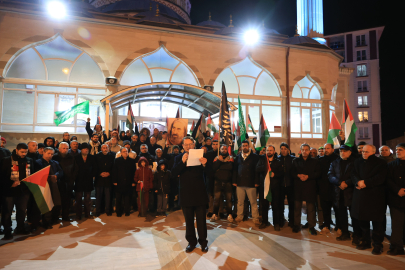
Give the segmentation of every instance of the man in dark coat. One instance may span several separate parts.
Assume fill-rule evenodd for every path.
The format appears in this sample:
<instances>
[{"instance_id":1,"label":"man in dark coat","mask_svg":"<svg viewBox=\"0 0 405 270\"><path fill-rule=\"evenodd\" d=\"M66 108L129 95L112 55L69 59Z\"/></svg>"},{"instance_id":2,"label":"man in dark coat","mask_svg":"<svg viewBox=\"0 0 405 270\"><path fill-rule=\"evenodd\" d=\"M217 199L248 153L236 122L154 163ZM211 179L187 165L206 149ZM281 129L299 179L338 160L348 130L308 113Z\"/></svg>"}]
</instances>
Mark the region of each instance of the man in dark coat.
<instances>
[{"instance_id":1,"label":"man in dark coat","mask_svg":"<svg viewBox=\"0 0 405 270\"><path fill-rule=\"evenodd\" d=\"M95 157L89 154L90 149L90 145L86 143L83 143L82 146L81 154L75 157L76 162L79 168L77 177L75 182L76 204L76 220L81 220L82 214L82 207L84 203L85 218L93 218L90 216L91 200L91 192L93 189L93 179L96 175L96 162ZM84 201L82 200L84 196Z\"/></svg>"},{"instance_id":2,"label":"man in dark coat","mask_svg":"<svg viewBox=\"0 0 405 270\"><path fill-rule=\"evenodd\" d=\"M61 207L61 199L59 190L58 185L61 180L63 176L63 171L58 162L52 159L55 152L54 148L50 147L45 147L43 154L41 158L35 161L35 170L36 172L49 166L50 166L49 174L48 179L48 183L51 193L54 206L51 211L42 215L42 226L46 229L52 229L52 223L59 223L59 215ZM38 226L41 219L41 212L38 207L34 207L34 212L31 226L32 230L36 230Z\"/></svg>"},{"instance_id":3,"label":"man in dark coat","mask_svg":"<svg viewBox=\"0 0 405 270\"><path fill-rule=\"evenodd\" d=\"M389 204L392 222L392 232L390 242L390 248L387 254L395 256L396 255L404 255L404 241L403 241L405 234L405 143L401 143L396 146L396 151L397 159L394 161L388 164L388 174L387 178L388 186L388 204Z\"/></svg>"},{"instance_id":4,"label":"man in dark coat","mask_svg":"<svg viewBox=\"0 0 405 270\"><path fill-rule=\"evenodd\" d=\"M288 222L289 220L288 226L293 227L294 225L294 202L295 204L294 195L294 180L292 177L291 172L292 162L295 157L290 155L290 150L288 144L284 143L280 143L280 154L277 158L281 163L282 168L283 172L283 176L280 180L280 197L283 201L283 207L284 205L284 198L287 197L289 211L288 216ZM280 227L284 227L284 219L280 222ZM283 219L284 217L284 206L281 213Z\"/></svg>"},{"instance_id":5,"label":"man in dark coat","mask_svg":"<svg viewBox=\"0 0 405 270\"><path fill-rule=\"evenodd\" d=\"M13 239L12 230L12 224L11 217L14 206L16 207L16 216L17 226L13 232L17 234L28 234L29 232L25 230L24 223L26 210L30 192L28 187L20 181L29 176L34 169L34 163L32 159L26 157L28 150L28 146L24 143L19 143L11 156L4 158L1 162L0 170L1 176L1 194L3 197L3 208L2 223L4 227L4 236L3 240L9 240Z\"/></svg>"},{"instance_id":6,"label":"man in dark coat","mask_svg":"<svg viewBox=\"0 0 405 270\"><path fill-rule=\"evenodd\" d=\"M76 163L74 156L69 154L68 144L61 142L59 145L59 151L53 156L53 160L58 162L63 171L63 176L59 182L58 180L58 186L61 197L62 219L64 221L70 222L69 215L73 192L74 183L78 173L78 166ZM59 212L56 214L59 215Z\"/></svg>"},{"instance_id":7,"label":"man in dark coat","mask_svg":"<svg viewBox=\"0 0 405 270\"><path fill-rule=\"evenodd\" d=\"M135 160L135 163L139 163L138 162L141 157L145 157L148 161L149 165L151 169L153 168L153 164L155 161L154 156L151 155L148 151L148 145L146 144L142 144L140 148L140 152L137 156ZM154 168L156 171L157 167L156 166L156 169Z\"/></svg>"},{"instance_id":8,"label":"man in dark coat","mask_svg":"<svg viewBox=\"0 0 405 270\"><path fill-rule=\"evenodd\" d=\"M0 165L1 167L1 162L3 158L9 157L11 156L11 152L8 149L4 148L0 148ZM0 194L0 213L4 214L2 213L5 211L2 211L3 200L3 196L4 195ZM0 230L0 234L3 234L4 232L1 228Z\"/></svg>"},{"instance_id":9,"label":"man in dark coat","mask_svg":"<svg viewBox=\"0 0 405 270\"><path fill-rule=\"evenodd\" d=\"M62 141L57 144L56 147L58 150L59 148L59 146L61 142L66 142L70 148L70 136L69 132L64 132L62 137Z\"/></svg>"},{"instance_id":10,"label":"man in dark coat","mask_svg":"<svg viewBox=\"0 0 405 270\"><path fill-rule=\"evenodd\" d=\"M41 158L41 156L38 152L38 146L37 142L33 141L31 141L27 143L28 147L28 151L27 156L28 157L35 161L36 160Z\"/></svg>"},{"instance_id":11,"label":"man in dark coat","mask_svg":"<svg viewBox=\"0 0 405 270\"><path fill-rule=\"evenodd\" d=\"M259 228L262 229L266 228L270 223L268 219L268 213L270 202L264 197L264 193L266 189L265 183L265 179L268 172L268 166L271 170L270 181L270 186L266 186L270 189L272 198L271 205L272 203L273 219L274 227L275 231L280 231L280 225L284 220L283 212L284 204L284 198L280 198L281 190L281 180L283 176L283 170L282 163L276 159L275 154L275 147L272 145L266 145L266 152L264 156L261 156L261 158L257 165L256 169L259 174L260 179L259 196L260 207L262 215L262 222Z\"/></svg>"},{"instance_id":12,"label":"man in dark coat","mask_svg":"<svg viewBox=\"0 0 405 270\"><path fill-rule=\"evenodd\" d=\"M187 136L183 138L182 146L185 152L175 157L174 167L171 174L179 176L179 188L180 204L182 208L186 224L186 239L189 243L186 249L186 252L192 252L197 244L197 240L195 232L194 221L194 216L196 217L197 229L199 238L198 241L200 244L203 252L208 252L208 247L206 217L206 207L208 203L208 197L203 175L207 161L204 157L200 158L201 166L187 166L187 161L189 154L189 150L195 148L195 140L191 137Z\"/></svg>"},{"instance_id":13,"label":"man in dark coat","mask_svg":"<svg viewBox=\"0 0 405 270\"><path fill-rule=\"evenodd\" d=\"M179 201L175 199L177 195L178 198L178 194L179 190L178 187L179 179L178 175L174 175L173 172L171 174L171 181L170 185L171 187L169 197L168 199L169 209L173 210L177 208L179 206L175 203ZM167 153L171 146L167 146L164 148L163 155L168 162L168 170L172 171L173 166L174 166L175 158L180 154L180 147L176 145L172 148L172 153Z\"/></svg>"},{"instance_id":14,"label":"man in dark coat","mask_svg":"<svg viewBox=\"0 0 405 270\"><path fill-rule=\"evenodd\" d=\"M93 134L97 134L100 142L100 144L104 144L107 140L107 136L106 135L102 129L102 128L101 124L96 124L93 131L90 127L90 118L87 118L86 128L86 132L87 132L89 136L89 139L90 141L93 135Z\"/></svg>"},{"instance_id":15,"label":"man in dark coat","mask_svg":"<svg viewBox=\"0 0 405 270\"><path fill-rule=\"evenodd\" d=\"M336 206L335 212L337 223L337 227L341 229L342 233L341 236L336 237L336 241L342 241L351 240L350 234L348 228L348 217L347 208L349 208L350 215L351 215L353 231L353 237L352 244L356 246L360 244L361 232L357 219L352 216L352 201L354 189L354 186L351 180L351 176L353 172L354 164L356 157L353 155L350 147L346 145L340 145L340 157L336 159L331 163L328 175L329 180L332 185L334 185L334 193L333 197L335 208Z\"/></svg>"},{"instance_id":16,"label":"man in dark coat","mask_svg":"<svg viewBox=\"0 0 405 270\"><path fill-rule=\"evenodd\" d=\"M95 155L101 151L101 143L99 142L99 138L97 134L95 132L91 137L90 142L89 140L90 150L89 154L94 156Z\"/></svg>"},{"instance_id":17,"label":"man in dark coat","mask_svg":"<svg viewBox=\"0 0 405 270\"><path fill-rule=\"evenodd\" d=\"M47 137L46 139L45 137L44 143L45 147L50 147L55 149L55 138L53 137Z\"/></svg>"},{"instance_id":18,"label":"man in dark coat","mask_svg":"<svg viewBox=\"0 0 405 270\"><path fill-rule=\"evenodd\" d=\"M330 232L330 227L332 223L332 213L331 209L334 207L333 203L334 193L334 186L330 182L328 177L328 173L330 168L330 164L340 156L334 153L334 145L328 143L324 145L324 155L318 158L320 166L321 171L321 175L317 180L318 191L320 198L321 206L323 214L323 223L320 227L325 233Z\"/></svg>"},{"instance_id":19,"label":"man in dark coat","mask_svg":"<svg viewBox=\"0 0 405 270\"><path fill-rule=\"evenodd\" d=\"M132 193L132 189L135 185L134 178L136 168L134 159L129 158L128 152L127 148L124 147L120 149L121 157L115 159L113 170L113 184L115 185L116 199L116 209L117 217L121 217L124 212L126 217L130 215L130 197ZM124 205L124 207L121 206Z\"/></svg>"},{"instance_id":20,"label":"man in dark coat","mask_svg":"<svg viewBox=\"0 0 405 270\"><path fill-rule=\"evenodd\" d=\"M156 153L156 150L160 148L160 149L162 148L158 143L157 145L157 141L155 137L153 135L150 139L150 145L148 147L148 151L153 157Z\"/></svg>"},{"instance_id":21,"label":"man in dark coat","mask_svg":"<svg viewBox=\"0 0 405 270\"><path fill-rule=\"evenodd\" d=\"M206 171L205 178L209 199L208 217L211 218L214 212L214 185L215 181L214 177L214 173L213 168L212 170L214 160L218 155L218 140L214 140L212 143L212 147L210 144L209 149L206 144L207 150L207 154L206 152L205 156L207 159ZM211 140L209 137L209 141L211 144Z\"/></svg>"},{"instance_id":22,"label":"man in dark coat","mask_svg":"<svg viewBox=\"0 0 405 270\"><path fill-rule=\"evenodd\" d=\"M102 200L104 196L105 208L107 216L111 216L112 214L111 206L112 178L113 169L115 157L113 153L109 152L109 148L107 144L103 144L101 147L101 152L94 156L96 157L97 171L95 180L96 198L96 212L95 216L97 217L101 214Z\"/></svg>"},{"instance_id":23,"label":"man in dark coat","mask_svg":"<svg viewBox=\"0 0 405 270\"><path fill-rule=\"evenodd\" d=\"M223 201L222 194L226 201L226 206L227 218L228 222L233 222L232 209L232 179L234 159L233 157L229 155L227 145L221 145L220 150L220 155L214 158L212 166L213 175L214 179L214 203L213 214L210 221L216 221L220 217L219 212L221 201ZM215 141L214 139L213 145L215 145ZM211 152L210 150L207 154Z\"/></svg>"},{"instance_id":24,"label":"man in dark coat","mask_svg":"<svg viewBox=\"0 0 405 270\"><path fill-rule=\"evenodd\" d=\"M81 150L79 148L79 144L76 140L72 140L74 141L71 141L70 145L70 149L68 150L68 154L73 156L74 157L75 157L81 154Z\"/></svg>"},{"instance_id":25,"label":"man in dark coat","mask_svg":"<svg viewBox=\"0 0 405 270\"><path fill-rule=\"evenodd\" d=\"M310 145L303 143L300 148L302 154L293 160L292 169L292 175L294 179L295 196L294 219L294 225L293 232L297 233L300 231L301 219L301 210L303 201L306 201L307 209L307 215L309 231L313 235L317 235L315 228L316 224L315 203L317 198L316 189L316 180L320 175L321 172L318 159L314 159L309 156L310 152Z\"/></svg>"},{"instance_id":26,"label":"man in dark coat","mask_svg":"<svg viewBox=\"0 0 405 270\"><path fill-rule=\"evenodd\" d=\"M256 173L256 166L260 158L257 154L253 153L249 147L249 143L246 139L242 143L242 150L240 154L239 153L235 159L233 174L233 185L236 186L238 203L237 206L237 217L235 218L235 222L239 222L243 221L244 202L245 202L246 195L248 196L251 206L253 221L258 227L260 223L257 202L257 197L256 188L259 187L259 177Z\"/></svg>"},{"instance_id":27,"label":"man in dark coat","mask_svg":"<svg viewBox=\"0 0 405 270\"><path fill-rule=\"evenodd\" d=\"M365 145L362 150L362 158L358 158L354 164L354 170L351 178L355 186L353 197L352 208L353 217L359 220L359 224L362 231L362 241L356 248L360 250L371 248L370 231L370 220L373 224L373 230L372 235L374 248L372 254L377 255L381 254L383 250L384 228L384 217L386 214L386 206L385 202L386 198L385 183L387 172L387 165L385 161L375 156L376 148L372 145Z\"/></svg>"}]
</instances>

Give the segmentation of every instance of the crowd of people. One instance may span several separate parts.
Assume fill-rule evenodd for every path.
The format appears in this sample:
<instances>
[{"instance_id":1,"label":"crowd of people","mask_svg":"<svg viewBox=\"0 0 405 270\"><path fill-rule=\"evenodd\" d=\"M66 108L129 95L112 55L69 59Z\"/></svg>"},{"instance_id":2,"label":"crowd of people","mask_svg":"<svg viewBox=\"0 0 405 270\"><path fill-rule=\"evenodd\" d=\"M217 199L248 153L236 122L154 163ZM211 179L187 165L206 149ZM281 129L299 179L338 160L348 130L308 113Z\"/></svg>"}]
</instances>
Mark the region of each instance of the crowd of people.
<instances>
[{"instance_id":1,"label":"crowd of people","mask_svg":"<svg viewBox=\"0 0 405 270\"><path fill-rule=\"evenodd\" d=\"M378 255L383 252L383 241L386 229L387 204L390 210L392 231L388 255L404 255L405 225L405 143L397 144L395 156L387 145L377 149L372 145L361 142L352 147L342 143L339 149L328 143L316 150L304 142L297 157L291 152L288 144L283 143L278 147L269 144L257 153L249 140L243 141L237 155L230 151L228 146L210 137L210 131L195 139L190 136L184 137L179 145L170 146L167 132L144 128L139 132L112 130L108 138L100 125L90 128L90 119L88 119L86 128L90 141L78 143L77 137L64 132L60 143L53 137L47 137L42 144L34 141L19 143L12 152L6 149L4 137L0 151L1 203L1 219L3 240L12 240L13 234L26 234L35 233L39 226L49 230L55 223L71 221L70 214L75 212L75 220L90 219L102 215L122 217L137 212L140 217L152 214L158 217L182 208L186 223L186 238L189 244L185 251L192 252L199 241L203 252L208 251L206 219L215 222L220 219L239 224L251 218L260 230L273 225L275 231L285 230L288 226L296 234L306 227L311 235L326 234L333 230L338 232L337 241L351 241L358 250L372 249L372 254ZM42 214L26 185L21 183L24 178L48 166L50 170L48 181L55 207L49 212ZM200 159L201 166L187 167L189 149L204 148L204 157ZM13 231L11 217L15 208L17 225ZM307 224L301 225L302 211L307 213ZM194 217L196 217L198 241L195 234ZM270 186L266 186L266 175L270 175ZM285 200L288 206L288 218L285 217ZM271 206L272 218L268 218ZM271 197L265 196L268 189ZM372 222L372 235L369 229Z\"/></svg>"}]
</instances>

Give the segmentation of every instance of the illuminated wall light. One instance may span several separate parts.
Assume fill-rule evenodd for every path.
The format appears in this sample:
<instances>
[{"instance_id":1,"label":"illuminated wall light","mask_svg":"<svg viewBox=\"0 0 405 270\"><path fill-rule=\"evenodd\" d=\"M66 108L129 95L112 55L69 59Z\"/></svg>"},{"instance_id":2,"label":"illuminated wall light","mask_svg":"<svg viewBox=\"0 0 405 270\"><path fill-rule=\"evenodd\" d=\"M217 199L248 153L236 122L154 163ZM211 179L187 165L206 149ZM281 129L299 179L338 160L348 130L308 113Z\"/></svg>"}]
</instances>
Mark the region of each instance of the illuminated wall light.
<instances>
[{"instance_id":1,"label":"illuminated wall light","mask_svg":"<svg viewBox=\"0 0 405 270\"><path fill-rule=\"evenodd\" d=\"M47 9L50 16L57 19L61 19L65 17L66 15L66 10L65 6L62 2L58 1L50 1L47 5Z\"/></svg>"},{"instance_id":2,"label":"illuminated wall light","mask_svg":"<svg viewBox=\"0 0 405 270\"><path fill-rule=\"evenodd\" d=\"M69 73L69 69L68 68L64 68L63 70L62 68L62 72L65 74L68 74Z\"/></svg>"},{"instance_id":3,"label":"illuminated wall light","mask_svg":"<svg viewBox=\"0 0 405 270\"><path fill-rule=\"evenodd\" d=\"M244 35L244 39L245 43L251 45L256 44L259 40L259 36L260 38L258 31L254 29L250 29L252 30L247 30Z\"/></svg>"}]
</instances>

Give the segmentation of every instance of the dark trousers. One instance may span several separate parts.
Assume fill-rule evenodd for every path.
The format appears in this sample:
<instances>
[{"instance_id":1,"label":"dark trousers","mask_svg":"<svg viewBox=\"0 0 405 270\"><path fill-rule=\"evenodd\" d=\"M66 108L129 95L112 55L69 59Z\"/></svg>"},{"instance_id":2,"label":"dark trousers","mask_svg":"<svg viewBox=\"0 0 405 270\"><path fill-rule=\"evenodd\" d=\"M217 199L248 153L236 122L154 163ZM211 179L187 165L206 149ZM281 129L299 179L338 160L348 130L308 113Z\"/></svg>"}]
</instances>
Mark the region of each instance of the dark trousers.
<instances>
[{"instance_id":1,"label":"dark trousers","mask_svg":"<svg viewBox=\"0 0 405 270\"><path fill-rule=\"evenodd\" d=\"M215 181L214 190L214 201L213 214L217 215L218 217L222 198L224 198L221 196L225 196L226 203L226 207L227 215L232 215L232 183L230 182L225 183L221 181Z\"/></svg>"},{"instance_id":2,"label":"dark trousers","mask_svg":"<svg viewBox=\"0 0 405 270\"><path fill-rule=\"evenodd\" d=\"M149 201L148 205L149 207L149 211L152 212L156 211L157 203L157 196L156 192L153 191L149 191Z\"/></svg>"},{"instance_id":3,"label":"dark trousers","mask_svg":"<svg viewBox=\"0 0 405 270\"><path fill-rule=\"evenodd\" d=\"M404 241L403 241L405 234L405 210L404 208L400 208L390 207L390 211L392 220L391 226L392 225L391 244L390 248L393 249L402 250L404 245Z\"/></svg>"},{"instance_id":4,"label":"dark trousers","mask_svg":"<svg viewBox=\"0 0 405 270\"><path fill-rule=\"evenodd\" d=\"M111 188L109 187L97 187L95 188L96 194L96 211L99 215L101 213L103 197L104 197L104 201L105 209L106 213L108 214L112 213L111 208Z\"/></svg>"},{"instance_id":5,"label":"dark trousers","mask_svg":"<svg viewBox=\"0 0 405 270\"><path fill-rule=\"evenodd\" d=\"M283 219L284 217L284 201L286 196L287 196L288 206L289 207L288 220L290 224L294 224L294 211L295 205L294 194L294 190L292 185L285 187L286 186L281 186L280 189L280 200L282 203L282 212L281 214Z\"/></svg>"},{"instance_id":6,"label":"dark trousers","mask_svg":"<svg viewBox=\"0 0 405 270\"><path fill-rule=\"evenodd\" d=\"M23 195L11 197L4 197L3 202L3 210L4 212L2 218L2 222L4 229L5 233L11 233L12 227L12 222L11 217L14 206L15 204L16 209L16 213L17 229L23 230L24 228L24 223L26 214L27 204L29 199L29 195L28 193Z\"/></svg>"},{"instance_id":7,"label":"dark trousers","mask_svg":"<svg viewBox=\"0 0 405 270\"><path fill-rule=\"evenodd\" d=\"M52 210L52 219L54 220L58 219L61 211L62 211L62 219L68 220L67 219L69 218L71 202L72 198L73 187L74 186L67 183L62 182L58 182L59 194L60 192L61 200L61 205L59 206L55 206Z\"/></svg>"},{"instance_id":8,"label":"dark trousers","mask_svg":"<svg viewBox=\"0 0 405 270\"><path fill-rule=\"evenodd\" d=\"M139 214L144 215L146 215L146 210L148 209L149 199L149 191L145 192L144 190L142 193L142 203L141 201L140 192L138 192L138 199L137 197L138 208Z\"/></svg>"},{"instance_id":9,"label":"dark trousers","mask_svg":"<svg viewBox=\"0 0 405 270\"><path fill-rule=\"evenodd\" d=\"M316 217L315 202L306 202L307 210L307 219L309 228L312 228L316 226ZM294 226L298 226L301 225L301 221L302 201L295 201L294 215Z\"/></svg>"},{"instance_id":10,"label":"dark trousers","mask_svg":"<svg viewBox=\"0 0 405 270\"><path fill-rule=\"evenodd\" d=\"M343 191L340 191L339 205L338 206L335 210L336 216L336 225L342 232L342 234L349 234L348 226L348 214L347 209L349 208L350 215L352 220L353 234L353 239L356 238L360 239L362 235L358 220L352 216L351 211L351 206L347 207L345 204L344 199L344 195Z\"/></svg>"},{"instance_id":11,"label":"dark trousers","mask_svg":"<svg viewBox=\"0 0 405 270\"><path fill-rule=\"evenodd\" d=\"M206 213L206 205L201 206L181 207L185 218L186 226L186 239L191 246L197 246L197 240L195 232L194 221L194 216L196 217L196 221L198 236L198 242L202 246L206 246L208 243L207 236Z\"/></svg>"},{"instance_id":12,"label":"dark trousers","mask_svg":"<svg viewBox=\"0 0 405 270\"><path fill-rule=\"evenodd\" d=\"M159 193L155 193L157 194L157 212L165 212L167 208L168 194Z\"/></svg>"},{"instance_id":13,"label":"dark trousers","mask_svg":"<svg viewBox=\"0 0 405 270\"><path fill-rule=\"evenodd\" d=\"M337 211L336 207L334 205L333 201L325 200L321 199L321 206L323 214L323 225L328 228L330 228L331 224L333 223L332 218L332 206L334 209L336 214ZM335 215L335 216L336 217L338 215ZM337 224L336 222L335 224Z\"/></svg>"},{"instance_id":14,"label":"dark trousers","mask_svg":"<svg viewBox=\"0 0 405 270\"><path fill-rule=\"evenodd\" d=\"M382 221L372 221L373 229L372 234L373 246L376 247L383 247L382 243L384 238L384 222ZM370 221L359 220L359 224L362 232L362 241L367 243L371 243L370 232Z\"/></svg>"},{"instance_id":15,"label":"dark trousers","mask_svg":"<svg viewBox=\"0 0 405 270\"><path fill-rule=\"evenodd\" d=\"M131 205L134 211L134 212L138 210L138 206L137 201L138 194L136 190L136 187L132 187L131 201Z\"/></svg>"},{"instance_id":16,"label":"dark trousers","mask_svg":"<svg viewBox=\"0 0 405 270\"><path fill-rule=\"evenodd\" d=\"M130 194L128 193L124 193L116 192L116 211L117 215L122 215L123 213L128 214L130 213Z\"/></svg>"},{"instance_id":17,"label":"dark trousers","mask_svg":"<svg viewBox=\"0 0 405 270\"><path fill-rule=\"evenodd\" d=\"M270 188L272 199L271 203L272 207L273 217L273 224L275 225L279 225L283 224L284 220L284 210L283 212L284 204L284 197L281 197L281 187L279 183L274 183L272 184L274 185L270 184ZM268 217L268 213L270 202L265 198L264 197L264 187L262 184L259 189L259 198L260 206L262 217L262 223L269 222Z\"/></svg>"},{"instance_id":18,"label":"dark trousers","mask_svg":"<svg viewBox=\"0 0 405 270\"><path fill-rule=\"evenodd\" d=\"M42 226L46 226L51 225L52 216L53 214L53 210L55 209L55 205L52 211L42 214L40 210L34 200L34 205L32 205L31 214L31 229L37 229L40 224L41 219L42 221Z\"/></svg>"},{"instance_id":19,"label":"dark trousers","mask_svg":"<svg viewBox=\"0 0 405 270\"><path fill-rule=\"evenodd\" d=\"M76 216L80 218L82 215L82 206L84 203L84 209L85 217L86 217L90 216L91 202L91 192L76 192ZM83 199L84 196L84 201Z\"/></svg>"}]
</instances>

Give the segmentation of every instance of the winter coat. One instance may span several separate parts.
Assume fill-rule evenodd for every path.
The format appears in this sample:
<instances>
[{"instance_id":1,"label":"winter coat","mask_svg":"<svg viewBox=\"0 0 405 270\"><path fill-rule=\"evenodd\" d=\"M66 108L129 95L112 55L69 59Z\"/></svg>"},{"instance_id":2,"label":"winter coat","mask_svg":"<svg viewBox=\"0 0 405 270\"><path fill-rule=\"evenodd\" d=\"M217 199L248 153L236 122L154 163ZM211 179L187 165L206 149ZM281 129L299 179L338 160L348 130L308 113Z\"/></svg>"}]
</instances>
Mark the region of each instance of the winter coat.
<instances>
[{"instance_id":1,"label":"winter coat","mask_svg":"<svg viewBox=\"0 0 405 270\"><path fill-rule=\"evenodd\" d=\"M99 153L95 155L97 168L95 182L95 187L111 187L112 183L112 177L114 164L115 156L113 153L109 152L105 155L101 152L99 152ZM100 174L104 172L108 172L110 175L107 177L102 177Z\"/></svg>"},{"instance_id":2,"label":"winter coat","mask_svg":"<svg viewBox=\"0 0 405 270\"><path fill-rule=\"evenodd\" d=\"M8 157L12 156L11 155L11 153L8 149L4 148L0 148L0 163L2 159Z\"/></svg>"},{"instance_id":3,"label":"winter coat","mask_svg":"<svg viewBox=\"0 0 405 270\"><path fill-rule=\"evenodd\" d=\"M63 176L61 179L61 181L72 187L73 187L76 177L77 179L78 171L79 169L75 159L72 155L67 154L66 157L62 157L59 152L53 156L53 160L57 161L62 169L63 171Z\"/></svg>"},{"instance_id":4,"label":"winter coat","mask_svg":"<svg viewBox=\"0 0 405 270\"><path fill-rule=\"evenodd\" d=\"M89 136L89 140L91 140L91 138L93 134L93 133L97 133L95 132L95 128L93 131L90 127L90 122L87 122L86 124L86 128L85 128L87 133ZM103 131L103 135L100 139L99 137L100 144L102 144L106 142L107 141L107 137L105 133ZM102 126L100 125L101 126L101 130L102 130Z\"/></svg>"},{"instance_id":5,"label":"winter coat","mask_svg":"<svg viewBox=\"0 0 405 270\"><path fill-rule=\"evenodd\" d=\"M387 164L391 162L396 160L396 159L395 155L391 154L387 157L385 157L380 155L379 158L383 159Z\"/></svg>"},{"instance_id":6,"label":"winter coat","mask_svg":"<svg viewBox=\"0 0 405 270\"><path fill-rule=\"evenodd\" d=\"M89 154L85 163L82 155L75 156L75 160L78 166L78 174L76 178L75 185L75 191L78 192L91 192L93 189L93 179L96 175L96 163L95 156Z\"/></svg>"},{"instance_id":7,"label":"winter coat","mask_svg":"<svg viewBox=\"0 0 405 270\"><path fill-rule=\"evenodd\" d=\"M114 184L118 184L115 187L115 191L119 193L128 195L132 194L132 184L135 184L134 180L135 168L135 160L128 157L125 160L123 157L119 157L114 160L114 163L112 176L112 180Z\"/></svg>"},{"instance_id":8,"label":"winter coat","mask_svg":"<svg viewBox=\"0 0 405 270\"><path fill-rule=\"evenodd\" d=\"M0 170L1 178L0 176L1 186L1 195L8 197L13 197L17 196L26 195L30 193L26 185L22 183L15 187L11 187L14 182L11 178L10 180L11 176L12 156L14 160L18 160L19 164L19 180L26 178L26 171L27 163L30 167L30 174L34 173L35 169L34 162L33 160L27 157L21 159L16 155L14 150L11 156L6 157L0 160Z\"/></svg>"},{"instance_id":9,"label":"winter coat","mask_svg":"<svg viewBox=\"0 0 405 270\"><path fill-rule=\"evenodd\" d=\"M209 194L213 194L214 190L214 185L215 181L214 174L215 176L215 171L213 168L213 163L215 158L217 157L218 151L209 150L204 156L207 160L206 167L206 174L205 172L206 183L208 190Z\"/></svg>"},{"instance_id":10,"label":"winter coat","mask_svg":"<svg viewBox=\"0 0 405 270\"><path fill-rule=\"evenodd\" d=\"M300 157L294 159L292 166L292 176L294 180L294 190L295 200L297 201L316 202L317 197L316 186L317 185L316 180L320 175L321 171L318 159L308 157L305 161L301 155ZM308 175L308 179L305 181L300 180L298 174Z\"/></svg>"},{"instance_id":11,"label":"winter coat","mask_svg":"<svg viewBox=\"0 0 405 270\"><path fill-rule=\"evenodd\" d=\"M148 152L149 152L151 156L155 156L156 154L156 149L158 149L159 148L163 150L161 146L157 144L151 145L151 143L148 147Z\"/></svg>"},{"instance_id":12,"label":"winter coat","mask_svg":"<svg viewBox=\"0 0 405 270\"><path fill-rule=\"evenodd\" d=\"M330 154L332 155L325 155L321 157L318 158L319 162L321 171L321 175L320 176L317 180L317 185L318 189L317 190L321 200L328 201L333 201L335 192L334 191L334 185L330 183L328 176L328 174L330 167L331 163L338 158L340 157L334 153Z\"/></svg>"},{"instance_id":13,"label":"winter coat","mask_svg":"<svg viewBox=\"0 0 405 270\"><path fill-rule=\"evenodd\" d=\"M259 155L255 154L251 150L249 156L244 160L241 152L235 159L233 170L233 184L237 184L237 186L244 187L255 187L255 185L259 185L260 183L258 174L256 174L256 166L260 159Z\"/></svg>"},{"instance_id":14,"label":"winter coat","mask_svg":"<svg viewBox=\"0 0 405 270\"><path fill-rule=\"evenodd\" d=\"M294 182L294 180L291 174L292 168L292 162L295 157L295 156L288 155L286 156L279 155L277 158L281 163L281 164L283 171L283 176L281 180L281 185L285 187L292 186L293 186Z\"/></svg>"},{"instance_id":15,"label":"winter coat","mask_svg":"<svg viewBox=\"0 0 405 270\"><path fill-rule=\"evenodd\" d=\"M233 157L228 155L229 156L223 157L224 161L219 160L219 158L215 156L212 166L212 170L214 173L214 180L217 182L224 183L228 183L232 182L233 171L234 161Z\"/></svg>"},{"instance_id":16,"label":"winter coat","mask_svg":"<svg viewBox=\"0 0 405 270\"><path fill-rule=\"evenodd\" d=\"M33 159L31 160L36 161L38 159L42 158L42 155L41 155L37 152L32 153L28 152L27 155L27 157Z\"/></svg>"},{"instance_id":17,"label":"winter coat","mask_svg":"<svg viewBox=\"0 0 405 270\"><path fill-rule=\"evenodd\" d=\"M61 167L58 162L54 160L50 160L49 164L46 160L45 160L41 158L35 161L35 170L36 172L47 167L48 166L50 166L49 175L50 176L56 176L57 178L57 183L52 182L54 181L48 180L48 184L50 189L53 202L55 206L57 206L61 205L61 196L60 196L58 184L60 184L64 175L63 171Z\"/></svg>"},{"instance_id":18,"label":"winter coat","mask_svg":"<svg viewBox=\"0 0 405 270\"><path fill-rule=\"evenodd\" d=\"M388 163L387 183L388 187L388 203L390 207L405 209L405 196L401 198L398 194L400 189L405 188L405 161L401 161L400 159L396 159L395 161Z\"/></svg>"},{"instance_id":19,"label":"winter coat","mask_svg":"<svg viewBox=\"0 0 405 270\"><path fill-rule=\"evenodd\" d=\"M275 156L272 161L269 161L271 170L274 175L273 177L270 177L270 184L273 188L280 185L282 183L283 173L284 175L283 168L282 164ZM257 172L259 175L260 186L264 186L265 178L268 172L267 159L265 155L261 156L260 155L260 160L257 164L256 168Z\"/></svg>"},{"instance_id":20,"label":"winter coat","mask_svg":"<svg viewBox=\"0 0 405 270\"><path fill-rule=\"evenodd\" d=\"M184 164L182 160L184 153L176 155L173 168L171 172L173 176L179 176L179 204L183 207L202 206L208 204L208 196L205 183L203 174L206 169L203 165L197 166L191 166L187 167L187 162Z\"/></svg>"},{"instance_id":21,"label":"winter coat","mask_svg":"<svg viewBox=\"0 0 405 270\"><path fill-rule=\"evenodd\" d=\"M44 141L45 148L46 147L48 147L46 143L48 139L52 139L53 141L52 146L51 146L54 150L55 148L55 138L53 137L46 137Z\"/></svg>"},{"instance_id":22,"label":"winter coat","mask_svg":"<svg viewBox=\"0 0 405 270\"><path fill-rule=\"evenodd\" d=\"M162 171L160 168L160 164L165 164L167 168L167 164L163 159L159 164L157 172L154 174L153 189L158 191L159 194L169 194L170 192L171 171L166 168Z\"/></svg>"},{"instance_id":23,"label":"winter coat","mask_svg":"<svg viewBox=\"0 0 405 270\"><path fill-rule=\"evenodd\" d=\"M367 187L359 190L355 188L353 195L352 209L351 214L359 220L372 221L383 221L386 213L386 192L385 185L387 173L387 165L385 161L373 155L370 155L367 160L360 158L355 160L354 165L354 170L351 178L355 187L360 180L364 180L365 186Z\"/></svg>"},{"instance_id":24,"label":"winter coat","mask_svg":"<svg viewBox=\"0 0 405 270\"><path fill-rule=\"evenodd\" d=\"M68 154L74 157L79 156L77 155L81 155L81 150L79 149L78 148L77 152L73 152L72 149L69 149L68 152Z\"/></svg>"},{"instance_id":25,"label":"winter coat","mask_svg":"<svg viewBox=\"0 0 405 270\"><path fill-rule=\"evenodd\" d=\"M153 189L153 175L152 171L149 167L149 161L144 157L140 157L138 161L138 168L135 172L135 175L134 180L137 185L136 188L137 192L141 190L141 184L137 182L139 181L143 181L143 191L145 192L149 192L149 190ZM142 161L146 161L145 167L142 167L141 163Z\"/></svg>"},{"instance_id":26,"label":"winter coat","mask_svg":"<svg viewBox=\"0 0 405 270\"><path fill-rule=\"evenodd\" d=\"M355 156L350 156L347 161L345 168L341 168L342 164L342 160L340 157L336 159L331 163L328 175L329 182L334 186L334 192L333 199L335 206L339 206L340 197L340 193L343 192L344 202L344 206L352 206L352 201L354 189L354 186L351 180L351 176L353 172ZM343 181L349 186L346 189L342 190L339 187ZM343 175L341 174L343 169Z\"/></svg>"}]
</instances>

